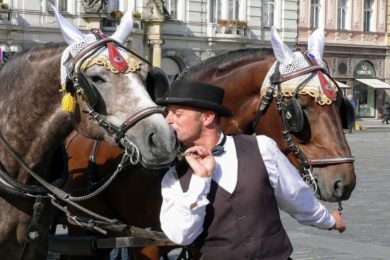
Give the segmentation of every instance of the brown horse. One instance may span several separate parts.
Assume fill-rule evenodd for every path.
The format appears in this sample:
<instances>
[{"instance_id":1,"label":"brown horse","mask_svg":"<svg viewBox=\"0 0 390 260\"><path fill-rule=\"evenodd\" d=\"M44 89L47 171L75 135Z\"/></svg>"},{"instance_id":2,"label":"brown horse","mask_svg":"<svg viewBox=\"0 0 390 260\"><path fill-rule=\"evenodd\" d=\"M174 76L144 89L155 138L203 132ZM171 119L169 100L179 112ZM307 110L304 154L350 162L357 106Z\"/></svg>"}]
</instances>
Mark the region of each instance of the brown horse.
<instances>
[{"instance_id":1,"label":"brown horse","mask_svg":"<svg viewBox=\"0 0 390 260\"><path fill-rule=\"evenodd\" d=\"M50 45L30 50L15 56L0 72L1 81L0 110L0 196L0 255L2 259L45 259L48 251L48 229L57 210L51 203L63 204L72 202L70 197L48 182L54 181L61 170L66 171L66 160L57 149L74 128L84 134L94 138L106 140L112 144L120 144L127 150L132 149L140 162L145 165L154 166L169 163L177 153L175 135L165 121L161 111L152 100L147 92L146 79L150 68L147 63L125 48L122 44L130 32L127 28L132 28L126 21L118 32L108 39L97 32L86 35L74 30L56 11L57 18L69 46L59 45ZM115 54L115 65L108 56L108 48ZM137 126L130 127L129 118L138 120ZM95 58L105 63L106 68L94 62ZM120 65L119 61L121 56L126 58ZM132 17L131 12L126 18ZM62 85L63 91L59 91Z\"/></svg>"},{"instance_id":2,"label":"brown horse","mask_svg":"<svg viewBox=\"0 0 390 260\"><path fill-rule=\"evenodd\" d=\"M242 133L264 134L274 139L293 164L300 170L303 158L307 158L311 170L312 166L315 180L318 186L317 195L321 200L334 201L347 200L355 186L355 175L350 151L344 135L342 125L346 111L341 111L344 103L341 92L333 85L333 99L329 99L325 94L319 78L331 84L330 77L326 75L326 69L318 65L313 67L313 61L303 53L288 54L296 60L289 72L300 72L289 77L294 87L292 92L285 83L281 83L283 97L278 101L290 108L286 102L293 98L293 92L300 83L293 80L303 79L305 83L298 91L294 110L290 109L285 113L277 109L277 102L272 96L278 97L277 93L271 93L270 102L266 107L260 105L267 95L263 92L270 87L267 83L277 67L272 50L260 49L245 49L231 52L209 59L183 72L178 78L212 83L225 89L225 105L233 111L233 117L221 121L224 132L229 134ZM88 201L90 208L111 216L118 216L125 222L133 225L159 227L158 214L161 205L160 184L162 176L146 174L147 170L140 168L132 168L125 171L122 176L97 199ZM92 148L94 141L79 136L68 138L68 146L67 150L71 157L69 164L71 178L67 184L69 189L88 187L89 178L86 174L88 166L88 158L94 152ZM121 155L120 151L113 152L108 144L102 143L96 154L96 170L98 178L112 172L115 164ZM290 126L303 123L304 131L295 129L287 134L281 133L288 131L284 125L290 121L280 116L294 112L298 114L302 112L301 117L293 117L297 122L290 122ZM295 143L303 155L297 157L287 144L284 136L292 136L288 144ZM256 119L259 108L266 108L254 128L253 123ZM154 252L146 257L150 259L159 259L155 255L157 248L148 248ZM79 234L71 227L70 233ZM282 62L281 54L274 50ZM317 50L308 50L315 53Z\"/></svg>"},{"instance_id":3,"label":"brown horse","mask_svg":"<svg viewBox=\"0 0 390 260\"><path fill-rule=\"evenodd\" d=\"M152 227L157 228L160 226L159 215L161 200L160 184L165 170L149 170L139 165L134 165L129 167L124 171L100 194L95 198L81 202L83 206L105 216L118 219L125 223L142 228ZM74 131L67 139L66 146L69 157L69 177L64 189L68 191L72 194L83 194L91 192L91 183L105 180L109 173L113 173L123 154L122 150L103 141L98 143L95 140L87 138ZM149 247L147 248L136 248L131 252L135 259L159 259L160 255L169 250L163 248ZM72 225L68 225L68 233L72 236L84 236L91 233ZM124 196L118 198L118 193ZM86 259L82 257L79 259Z\"/></svg>"},{"instance_id":4,"label":"brown horse","mask_svg":"<svg viewBox=\"0 0 390 260\"><path fill-rule=\"evenodd\" d=\"M322 61L323 37L318 30L309 39L308 45L310 56L317 58L312 58L301 52L290 52L288 48L275 33L273 37L273 48L277 61L273 55L264 55L263 51L245 49L217 57L189 69L180 78L215 84L225 89L224 104L234 112L233 117L222 120L221 125L225 132L229 134L240 133L253 133L267 135L276 141L280 149L287 155L289 159L298 169L302 168L302 155L308 162L305 167L313 168L313 176L318 187L317 195L320 199L332 202L348 199L355 186L356 179L350 150L342 129L351 122L342 122L352 117L350 107L343 98L341 91L332 84L330 76L327 76L326 64ZM260 101L268 102L266 92L271 89L272 76L278 76L274 81L280 82L281 87L280 91L276 90L272 93L268 91L270 99L275 96L267 107L261 107ZM283 131L289 130L287 124L293 125L302 124L305 129L289 131L290 136L297 146L291 147L291 141L286 142L286 136ZM254 125L259 108L263 109L261 119ZM278 106L285 107L283 111ZM287 102L292 99L293 104ZM283 95L278 96L277 91ZM292 117L289 122L288 117Z\"/></svg>"}]
</instances>

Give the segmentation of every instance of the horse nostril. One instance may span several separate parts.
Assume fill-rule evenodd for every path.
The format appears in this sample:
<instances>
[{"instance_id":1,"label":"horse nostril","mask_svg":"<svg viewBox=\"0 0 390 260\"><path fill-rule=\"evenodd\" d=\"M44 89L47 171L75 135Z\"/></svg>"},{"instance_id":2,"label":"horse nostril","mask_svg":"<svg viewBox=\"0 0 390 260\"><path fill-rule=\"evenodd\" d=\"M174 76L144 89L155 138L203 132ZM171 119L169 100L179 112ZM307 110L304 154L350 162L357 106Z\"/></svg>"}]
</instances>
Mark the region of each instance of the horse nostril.
<instances>
[{"instance_id":1,"label":"horse nostril","mask_svg":"<svg viewBox=\"0 0 390 260\"><path fill-rule=\"evenodd\" d=\"M338 181L336 181L334 185L333 193L335 197L340 198L343 196L345 186L343 182L340 180Z\"/></svg>"},{"instance_id":2,"label":"horse nostril","mask_svg":"<svg viewBox=\"0 0 390 260\"><path fill-rule=\"evenodd\" d=\"M148 143L150 147L155 147L159 144L158 143L156 139L156 135L155 132L151 132L148 137Z\"/></svg>"}]
</instances>

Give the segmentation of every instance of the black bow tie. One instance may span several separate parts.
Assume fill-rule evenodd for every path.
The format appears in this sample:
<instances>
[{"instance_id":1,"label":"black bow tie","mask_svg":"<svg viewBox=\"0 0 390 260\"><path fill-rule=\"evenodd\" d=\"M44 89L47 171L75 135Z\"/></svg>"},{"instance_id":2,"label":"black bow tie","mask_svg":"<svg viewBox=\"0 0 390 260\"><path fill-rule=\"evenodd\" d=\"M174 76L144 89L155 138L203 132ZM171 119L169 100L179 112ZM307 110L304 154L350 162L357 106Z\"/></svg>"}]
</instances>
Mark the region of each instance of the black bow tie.
<instances>
[{"instance_id":1,"label":"black bow tie","mask_svg":"<svg viewBox=\"0 0 390 260\"><path fill-rule=\"evenodd\" d=\"M225 152L224 147L223 147L226 141L226 135L224 135L222 141L211 149L211 151L212 155L216 156L220 156L221 155Z\"/></svg>"}]
</instances>

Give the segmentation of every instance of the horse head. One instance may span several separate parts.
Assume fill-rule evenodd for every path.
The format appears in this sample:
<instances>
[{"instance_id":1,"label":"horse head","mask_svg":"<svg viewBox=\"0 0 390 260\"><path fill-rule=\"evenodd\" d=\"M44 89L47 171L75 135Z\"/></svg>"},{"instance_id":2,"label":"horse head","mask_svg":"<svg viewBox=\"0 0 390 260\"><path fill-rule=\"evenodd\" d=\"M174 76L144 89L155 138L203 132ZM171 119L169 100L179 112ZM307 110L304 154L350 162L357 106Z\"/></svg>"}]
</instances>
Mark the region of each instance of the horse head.
<instances>
[{"instance_id":1,"label":"horse head","mask_svg":"<svg viewBox=\"0 0 390 260\"><path fill-rule=\"evenodd\" d=\"M90 34L84 34L62 17L54 7L53 9L64 38L68 45L62 55L61 62L61 85L65 95L62 101L63 109L73 114L75 128L82 134L95 139L103 139L111 143L116 143L125 149L134 164L140 161L145 167L154 168L171 162L176 154L177 144L175 136L172 130L166 122L163 115L163 109L155 104L152 98L157 94L167 89L169 83L164 73L160 69L151 67L147 61L123 45L132 29L132 12L128 11L123 17L121 23L115 33L109 37L97 30L93 30Z\"/></svg>"},{"instance_id":2,"label":"horse head","mask_svg":"<svg viewBox=\"0 0 390 260\"><path fill-rule=\"evenodd\" d=\"M268 110L264 115L264 119L259 121L256 127L256 132L274 136L279 145L296 167L300 169L304 178L309 184L318 186L317 195L320 199L331 201L339 201L348 199L355 186L356 178L353 163L353 159L342 128L348 128L354 121L354 114L348 101L343 97L340 89L335 81L330 76L326 64L322 58L324 47L324 39L322 30L317 30L313 32L308 41L308 52L292 52L287 45L282 42L275 29L272 28L272 45L276 59L274 64L268 72L262 85L260 110L266 108L266 103L272 100ZM268 118L278 116L282 118L277 122L272 134L264 125ZM282 131L274 131L278 128Z\"/></svg>"}]
</instances>

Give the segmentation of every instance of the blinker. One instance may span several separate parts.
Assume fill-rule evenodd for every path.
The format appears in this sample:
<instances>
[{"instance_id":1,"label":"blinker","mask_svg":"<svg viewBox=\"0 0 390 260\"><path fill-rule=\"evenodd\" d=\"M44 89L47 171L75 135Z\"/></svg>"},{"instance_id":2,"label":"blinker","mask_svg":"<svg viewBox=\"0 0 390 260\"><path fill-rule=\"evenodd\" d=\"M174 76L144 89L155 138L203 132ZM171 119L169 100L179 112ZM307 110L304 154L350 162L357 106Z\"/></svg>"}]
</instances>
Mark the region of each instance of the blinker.
<instances>
[{"instance_id":1,"label":"blinker","mask_svg":"<svg viewBox=\"0 0 390 260\"><path fill-rule=\"evenodd\" d=\"M83 97L88 103L92 108L95 107L98 101L98 94L96 89L93 84L83 72L80 72L78 76L78 80L80 89L82 90L82 95Z\"/></svg>"}]
</instances>

